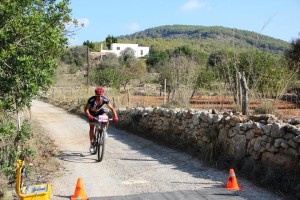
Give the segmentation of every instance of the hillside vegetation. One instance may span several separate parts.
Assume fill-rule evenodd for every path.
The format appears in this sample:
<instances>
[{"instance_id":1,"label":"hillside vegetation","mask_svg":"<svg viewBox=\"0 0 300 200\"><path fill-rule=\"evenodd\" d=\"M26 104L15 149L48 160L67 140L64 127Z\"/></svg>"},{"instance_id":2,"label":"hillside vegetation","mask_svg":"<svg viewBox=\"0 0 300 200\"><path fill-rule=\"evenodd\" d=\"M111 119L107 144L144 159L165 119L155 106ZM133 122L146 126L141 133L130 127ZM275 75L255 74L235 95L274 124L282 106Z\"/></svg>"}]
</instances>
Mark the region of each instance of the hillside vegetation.
<instances>
[{"instance_id":1,"label":"hillside vegetation","mask_svg":"<svg viewBox=\"0 0 300 200\"><path fill-rule=\"evenodd\" d=\"M178 46L188 45L194 49L200 50L204 52L209 53L218 49L234 48L236 50L241 50L257 48L264 51L274 54L281 54L289 47L289 43L285 41L267 36L254 32L232 28L228 28L219 26L210 26L212 27L205 26L183 25L166 25L147 29L133 34L120 36L117 37L119 42L128 43L138 43L139 45L156 47L158 49L172 49Z\"/></svg>"}]
</instances>

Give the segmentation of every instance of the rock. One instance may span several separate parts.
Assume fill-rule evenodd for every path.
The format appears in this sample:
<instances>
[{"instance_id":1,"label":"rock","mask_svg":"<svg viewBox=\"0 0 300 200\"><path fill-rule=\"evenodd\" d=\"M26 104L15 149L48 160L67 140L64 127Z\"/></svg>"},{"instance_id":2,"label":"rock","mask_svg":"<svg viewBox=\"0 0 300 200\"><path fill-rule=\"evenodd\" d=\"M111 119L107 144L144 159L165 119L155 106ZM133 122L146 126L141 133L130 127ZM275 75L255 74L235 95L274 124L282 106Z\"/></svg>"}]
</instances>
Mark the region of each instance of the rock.
<instances>
[{"instance_id":1,"label":"rock","mask_svg":"<svg viewBox=\"0 0 300 200\"><path fill-rule=\"evenodd\" d=\"M300 117L293 117L290 122L291 123L289 124L296 125L300 124Z\"/></svg>"},{"instance_id":2,"label":"rock","mask_svg":"<svg viewBox=\"0 0 300 200\"><path fill-rule=\"evenodd\" d=\"M229 122L231 126L235 126L237 124L235 123L240 123L244 121L244 117L243 116L239 116L233 115L230 120L230 122Z\"/></svg>"},{"instance_id":3,"label":"rock","mask_svg":"<svg viewBox=\"0 0 300 200\"><path fill-rule=\"evenodd\" d=\"M254 122L254 125L253 125L255 133L259 135L260 135L264 132L262 130L263 124L262 124L258 122Z\"/></svg>"},{"instance_id":4,"label":"rock","mask_svg":"<svg viewBox=\"0 0 300 200\"><path fill-rule=\"evenodd\" d=\"M223 116L218 114L214 114L216 115L213 115L212 119L212 123L214 124L218 123L222 120Z\"/></svg>"},{"instance_id":5,"label":"rock","mask_svg":"<svg viewBox=\"0 0 300 200\"><path fill-rule=\"evenodd\" d=\"M279 151L278 148L274 147L272 144L268 143L267 142L266 147L267 151L272 152L278 152Z\"/></svg>"},{"instance_id":6,"label":"rock","mask_svg":"<svg viewBox=\"0 0 300 200\"><path fill-rule=\"evenodd\" d=\"M208 114L210 114L206 111L202 111L200 114L200 119L204 122L208 122Z\"/></svg>"},{"instance_id":7,"label":"rock","mask_svg":"<svg viewBox=\"0 0 300 200\"><path fill-rule=\"evenodd\" d=\"M250 140L253 139L255 134L253 129L249 130L246 132L246 139Z\"/></svg>"},{"instance_id":8,"label":"rock","mask_svg":"<svg viewBox=\"0 0 300 200\"><path fill-rule=\"evenodd\" d=\"M281 144L281 147L286 148L284 149L288 148L288 144L286 140L283 140Z\"/></svg>"},{"instance_id":9,"label":"rock","mask_svg":"<svg viewBox=\"0 0 300 200\"><path fill-rule=\"evenodd\" d=\"M284 133L284 129L282 125L278 123L274 123L272 126L271 131L271 136L274 138L279 138L283 136L285 132Z\"/></svg>"},{"instance_id":10,"label":"rock","mask_svg":"<svg viewBox=\"0 0 300 200\"><path fill-rule=\"evenodd\" d=\"M238 132L234 129L230 129L228 133L228 137L230 138L234 137L237 133Z\"/></svg>"},{"instance_id":11,"label":"rock","mask_svg":"<svg viewBox=\"0 0 300 200\"><path fill-rule=\"evenodd\" d=\"M284 138L288 140L289 139L295 138L293 137L296 136L292 133L288 132L284 135Z\"/></svg>"},{"instance_id":12,"label":"rock","mask_svg":"<svg viewBox=\"0 0 300 200\"><path fill-rule=\"evenodd\" d=\"M292 139L296 142L299 143L300 143L300 135L296 136Z\"/></svg>"},{"instance_id":13,"label":"rock","mask_svg":"<svg viewBox=\"0 0 300 200\"><path fill-rule=\"evenodd\" d=\"M260 137L255 139L254 148L255 151L260 151L261 147L260 143L261 139Z\"/></svg>"},{"instance_id":14,"label":"rock","mask_svg":"<svg viewBox=\"0 0 300 200\"><path fill-rule=\"evenodd\" d=\"M277 138L279 139L275 139L274 146L274 147L278 148L276 147L280 147L283 140L282 138Z\"/></svg>"},{"instance_id":15,"label":"rock","mask_svg":"<svg viewBox=\"0 0 300 200\"><path fill-rule=\"evenodd\" d=\"M235 159L239 159L245 156L246 154L246 139L245 135L240 135L236 134L229 142L230 142L229 145L230 145L228 151L229 156L230 156Z\"/></svg>"},{"instance_id":16,"label":"rock","mask_svg":"<svg viewBox=\"0 0 300 200\"><path fill-rule=\"evenodd\" d=\"M270 124L265 125L261 126L261 128L266 135L270 136L271 134L272 125Z\"/></svg>"},{"instance_id":17,"label":"rock","mask_svg":"<svg viewBox=\"0 0 300 200\"><path fill-rule=\"evenodd\" d=\"M219 113L216 109L212 109L212 114L219 114Z\"/></svg>"},{"instance_id":18,"label":"rock","mask_svg":"<svg viewBox=\"0 0 300 200\"><path fill-rule=\"evenodd\" d=\"M192 121L193 125L197 126L198 125L200 124L199 118L199 114L194 114L192 118Z\"/></svg>"}]
</instances>

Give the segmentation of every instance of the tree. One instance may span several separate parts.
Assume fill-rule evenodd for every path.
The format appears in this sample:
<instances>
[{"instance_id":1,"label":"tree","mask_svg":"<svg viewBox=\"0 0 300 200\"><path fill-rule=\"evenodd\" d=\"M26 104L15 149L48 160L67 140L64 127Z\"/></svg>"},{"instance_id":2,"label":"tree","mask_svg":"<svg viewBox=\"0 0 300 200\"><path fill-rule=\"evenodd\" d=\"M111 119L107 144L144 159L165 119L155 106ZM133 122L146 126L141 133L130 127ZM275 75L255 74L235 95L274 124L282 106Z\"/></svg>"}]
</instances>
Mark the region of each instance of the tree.
<instances>
[{"instance_id":1,"label":"tree","mask_svg":"<svg viewBox=\"0 0 300 200\"><path fill-rule=\"evenodd\" d=\"M192 57L193 53L193 51L189 46L185 45L183 46L182 46L175 48L174 53L176 55L186 55L188 57Z\"/></svg>"},{"instance_id":2,"label":"tree","mask_svg":"<svg viewBox=\"0 0 300 200\"><path fill-rule=\"evenodd\" d=\"M289 63L289 68L293 70L294 71L299 71L300 63L300 38L296 39L291 41L291 47L285 51L285 56Z\"/></svg>"},{"instance_id":3,"label":"tree","mask_svg":"<svg viewBox=\"0 0 300 200\"><path fill-rule=\"evenodd\" d=\"M131 80L136 79L142 78L146 73L147 72L146 67L145 61L141 59L138 59L134 57L130 57L132 58L128 58L125 62L121 62L121 65L119 69L118 67L118 70L121 75L121 85L123 86L124 90L126 90L126 86L130 83Z\"/></svg>"},{"instance_id":4,"label":"tree","mask_svg":"<svg viewBox=\"0 0 300 200\"><path fill-rule=\"evenodd\" d=\"M126 48L120 52L120 54L119 58L120 62L127 62L127 60L132 59L136 58L135 57L135 52L132 48L128 47Z\"/></svg>"},{"instance_id":5,"label":"tree","mask_svg":"<svg viewBox=\"0 0 300 200\"><path fill-rule=\"evenodd\" d=\"M88 40L86 41L85 42L84 40L83 45L88 47L89 49L93 50L95 47L95 43L92 42Z\"/></svg>"},{"instance_id":6,"label":"tree","mask_svg":"<svg viewBox=\"0 0 300 200\"><path fill-rule=\"evenodd\" d=\"M74 65L79 69L83 69L83 66L86 61L87 57L86 48L83 46L75 46L77 47L72 47L67 49L66 48L64 52L61 56L61 61L69 65Z\"/></svg>"},{"instance_id":7,"label":"tree","mask_svg":"<svg viewBox=\"0 0 300 200\"><path fill-rule=\"evenodd\" d=\"M193 92L191 96L192 99L196 91L200 88L208 89L212 89L212 85L215 81L215 74L212 70L208 69L200 69L198 73L197 78L194 85L193 86Z\"/></svg>"},{"instance_id":8,"label":"tree","mask_svg":"<svg viewBox=\"0 0 300 200\"><path fill-rule=\"evenodd\" d=\"M118 41L119 40L115 37L111 35L109 35L107 36L105 42L106 40L106 45L109 50L112 43L117 43Z\"/></svg>"},{"instance_id":9,"label":"tree","mask_svg":"<svg viewBox=\"0 0 300 200\"><path fill-rule=\"evenodd\" d=\"M164 80L165 78L167 82L168 100L170 96L171 91L172 93L172 99L173 103L177 98L177 95L179 90L182 92L186 92L190 89L192 89L194 84L197 79L197 75L196 77L195 74L199 66L198 63L184 55L180 56L173 55L168 62L167 62L163 65L161 65L160 72L160 81L162 86L164 86Z\"/></svg>"},{"instance_id":10,"label":"tree","mask_svg":"<svg viewBox=\"0 0 300 200\"><path fill-rule=\"evenodd\" d=\"M119 89L121 84L121 76L119 68L120 68L120 63L118 58L116 54L112 53L110 53L104 56L102 60L96 68L92 70L92 72L91 81L97 84L98 85L113 87Z\"/></svg>"},{"instance_id":11,"label":"tree","mask_svg":"<svg viewBox=\"0 0 300 200\"><path fill-rule=\"evenodd\" d=\"M35 0L13 1L1 1L0 12L0 83L0 104L2 109L13 109L15 105L17 110L29 105L32 99L37 95L41 89L45 90L51 85L54 72L57 66L57 60L67 44L67 39L64 34L65 28L65 24L71 21L69 5L69 0L62 0L58 1L50 0Z\"/></svg>"},{"instance_id":12,"label":"tree","mask_svg":"<svg viewBox=\"0 0 300 200\"><path fill-rule=\"evenodd\" d=\"M93 69L91 77L92 81L98 85L104 86L111 87L118 89L120 89L121 82L121 78L122 74L120 74L120 71L115 68L105 68L101 69L99 68L95 68L97 69Z\"/></svg>"},{"instance_id":13,"label":"tree","mask_svg":"<svg viewBox=\"0 0 300 200\"><path fill-rule=\"evenodd\" d=\"M240 73L245 73L245 83L255 98L260 97L264 98L269 97L278 96L284 89L288 81L292 75L285 64L277 61L272 55L261 51L247 51L236 54L232 52L222 51L211 55L208 62L208 66L214 69L219 78L223 81L229 90L232 94L234 98L235 103L241 103L239 87L240 87L240 77L237 75Z\"/></svg>"},{"instance_id":14,"label":"tree","mask_svg":"<svg viewBox=\"0 0 300 200\"><path fill-rule=\"evenodd\" d=\"M99 66L97 66L101 69L110 68L116 68L120 66L120 63L118 58L116 54L114 53L109 53L105 55L99 64Z\"/></svg>"},{"instance_id":15,"label":"tree","mask_svg":"<svg viewBox=\"0 0 300 200\"><path fill-rule=\"evenodd\" d=\"M119 60L120 64L120 66L118 69L120 73L121 75L122 73L121 80L121 85L123 86L124 90L126 90L126 86L129 84L130 80L139 78L145 75L147 70L146 67L145 61L143 60L141 60L135 57L135 53L133 49L131 48L125 48L124 50L120 52Z\"/></svg>"},{"instance_id":16,"label":"tree","mask_svg":"<svg viewBox=\"0 0 300 200\"><path fill-rule=\"evenodd\" d=\"M161 63L165 63L168 59L169 61L169 54L165 51L158 50L154 48L150 48L150 51L148 56L146 60L146 63L148 67L148 71L158 71L159 66Z\"/></svg>"},{"instance_id":17,"label":"tree","mask_svg":"<svg viewBox=\"0 0 300 200\"><path fill-rule=\"evenodd\" d=\"M237 75L238 69L237 67L238 61L235 54L231 51L227 51L223 50L224 51L219 51L212 53L209 57L207 67L208 65L208 69L210 69L215 72L215 73L220 80L222 80L227 87L228 90L232 93L233 97L235 103L238 103L238 94L237 96L238 91L237 80Z\"/></svg>"},{"instance_id":18,"label":"tree","mask_svg":"<svg viewBox=\"0 0 300 200\"><path fill-rule=\"evenodd\" d=\"M239 61L238 68L240 72L245 72L246 79L249 89L253 91L254 93L258 94L262 97L267 97L278 96L284 89L288 80L291 78L292 74L284 63L276 62L276 59L274 57L267 53L259 51L253 52L244 52L239 55Z\"/></svg>"}]
</instances>

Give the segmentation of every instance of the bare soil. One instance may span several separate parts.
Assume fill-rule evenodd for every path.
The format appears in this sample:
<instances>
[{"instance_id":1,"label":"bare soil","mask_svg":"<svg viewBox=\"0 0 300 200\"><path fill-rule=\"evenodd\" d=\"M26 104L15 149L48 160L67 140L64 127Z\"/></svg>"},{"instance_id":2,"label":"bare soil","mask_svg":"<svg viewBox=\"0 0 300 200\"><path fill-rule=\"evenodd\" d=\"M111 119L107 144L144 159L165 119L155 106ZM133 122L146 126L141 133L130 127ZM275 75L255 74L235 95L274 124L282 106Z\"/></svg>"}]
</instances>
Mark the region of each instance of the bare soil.
<instances>
[{"instance_id":1,"label":"bare soil","mask_svg":"<svg viewBox=\"0 0 300 200\"><path fill-rule=\"evenodd\" d=\"M189 104L185 106L186 108L199 109L216 109L220 111L225 111L237 109L237 105L233 104L233 99L228 97L222 96L197 96L189 100ZM300 110L299 105L292 103L280 100L275 101L275 100L270 99L268 100L261 100L251 101L249 107L249 111L253 113L255 108L262 105L264 102L268 102L274 106L274 113L270 114L274 114L280 118L284 119L288 119L293 117L300 116ZM130 106L141 106L145 107L152 106L159 106L163 105L164 99L162 96L130 96Z\"/></svg>"}]
</instances>

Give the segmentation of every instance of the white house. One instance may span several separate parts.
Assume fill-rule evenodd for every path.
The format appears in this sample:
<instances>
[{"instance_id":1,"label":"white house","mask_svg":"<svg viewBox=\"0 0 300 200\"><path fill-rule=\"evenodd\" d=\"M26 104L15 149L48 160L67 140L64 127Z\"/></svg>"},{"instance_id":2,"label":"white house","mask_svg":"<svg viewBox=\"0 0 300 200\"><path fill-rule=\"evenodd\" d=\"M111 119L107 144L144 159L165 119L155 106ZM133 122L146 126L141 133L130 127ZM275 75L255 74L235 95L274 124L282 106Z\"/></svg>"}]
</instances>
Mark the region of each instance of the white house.
<instances>
[{"instance_id":1,"label":"white house","mask_svg":"<svg viewBox=\"0 0 300 200\"><path fill-rule=\"evenodd\" d=\"M101 46L101 50L100 48L101 55L105 55L107 53L114 53L118 56L120 56L121 51L122 51L127 48L129 48L133 49L137 58L142 57L143 57L149 54L149 47L146 47L138 46L138 44L130 44L116 43L112 43L110 49L111 50L103 50L102 47L102 43Z\"/></svg>"}]
</instances>

